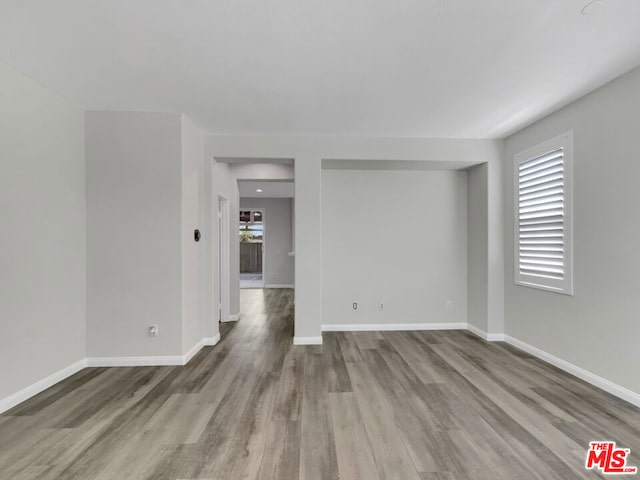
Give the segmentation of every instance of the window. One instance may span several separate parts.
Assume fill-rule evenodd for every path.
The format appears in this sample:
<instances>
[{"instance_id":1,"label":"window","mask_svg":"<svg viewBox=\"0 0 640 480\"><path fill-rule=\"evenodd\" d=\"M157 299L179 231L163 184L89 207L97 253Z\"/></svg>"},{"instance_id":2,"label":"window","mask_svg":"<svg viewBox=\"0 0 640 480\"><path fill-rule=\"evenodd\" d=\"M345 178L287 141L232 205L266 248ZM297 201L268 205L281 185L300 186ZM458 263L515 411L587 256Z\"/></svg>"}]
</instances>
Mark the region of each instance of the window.
<instances>
[{"instance_id":1,"label":"window","mask_svg":"<svg viewBox=\"0 0 640 480\"><path fill-rule=\"evenodd\" d=\"M261 243L263 239L263 212L255 210L243 210L239 212L239 233L241 242L256 243Z\"/></svg>"},{"instance_id":2,"label":"window","mask_svg":"<svg viewBox=\"0 0 640 480\"><path fill-rule=\"evenodd\" d=\"M548 290L573 295L572 248L572 193L571 188L572 174L572 133L569 132L519 154L515 156L514 174L515 178L515 237L514 241L515 259L515 284Z\"/></svg>"}]
</instances>

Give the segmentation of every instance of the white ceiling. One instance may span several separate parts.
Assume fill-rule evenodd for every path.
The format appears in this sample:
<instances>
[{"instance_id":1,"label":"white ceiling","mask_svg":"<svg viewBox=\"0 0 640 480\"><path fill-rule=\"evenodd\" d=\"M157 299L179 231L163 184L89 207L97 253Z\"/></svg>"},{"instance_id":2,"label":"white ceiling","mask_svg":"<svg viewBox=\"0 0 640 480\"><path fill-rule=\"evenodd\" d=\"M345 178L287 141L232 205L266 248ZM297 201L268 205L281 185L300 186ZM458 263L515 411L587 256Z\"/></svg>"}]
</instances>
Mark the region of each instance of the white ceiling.
<instances>
[{"instance_id":1,"label":"white ceiling","mask_svg":"<svg viewBox=\"0 0 640 480\"><path fill-rule=\"evenodd\" d=\"M294 198L294 182L292 181L286 182L282 181L238 181L239 191L239 196L247 198ZM263 190L262 192L256 192L257 188Z\"/></svg>"},{"instance_id":2,"label":"white ceiling","mask_svg":"<svg viewBox=\"0 0 640 480\"><path fill-rule=\"evenodd\" d=\"M479 138L504 136L640 64L640 0L608 0L600 12L586 17L579 12L589 0L105 0L0 0L0 60L89 109L112 109L184 112L208 132L235 134L323 134Z\"/></svg>"}]
</instances>

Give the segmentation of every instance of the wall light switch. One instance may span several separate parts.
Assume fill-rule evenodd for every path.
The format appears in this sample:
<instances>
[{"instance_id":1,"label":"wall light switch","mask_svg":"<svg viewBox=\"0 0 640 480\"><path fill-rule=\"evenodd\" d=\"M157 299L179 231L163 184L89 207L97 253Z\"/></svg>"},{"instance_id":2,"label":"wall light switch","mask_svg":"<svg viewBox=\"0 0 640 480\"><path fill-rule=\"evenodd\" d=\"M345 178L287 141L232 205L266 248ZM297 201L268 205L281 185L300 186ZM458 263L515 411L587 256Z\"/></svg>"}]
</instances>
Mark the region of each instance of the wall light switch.
<instances>
[{"instance_id":1,"label":"wall light switch","mask_svg":"<svg viewBox=\"0 0 640 480\"><path fill-rule=\"evenodd\" d=\"M158 336L159 334L159 330L158 325L152 325L148 327L148 335L151 336Z\"/></svg>"}]
</instances>

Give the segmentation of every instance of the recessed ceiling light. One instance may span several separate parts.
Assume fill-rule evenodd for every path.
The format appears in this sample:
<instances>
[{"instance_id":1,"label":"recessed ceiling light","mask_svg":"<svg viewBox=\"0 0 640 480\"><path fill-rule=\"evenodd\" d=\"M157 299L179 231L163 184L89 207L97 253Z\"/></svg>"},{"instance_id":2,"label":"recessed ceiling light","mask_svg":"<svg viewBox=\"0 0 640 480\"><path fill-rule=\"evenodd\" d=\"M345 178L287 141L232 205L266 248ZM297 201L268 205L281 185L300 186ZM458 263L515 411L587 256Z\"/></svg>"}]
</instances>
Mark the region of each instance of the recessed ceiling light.
<instances>
[{"instance_id":1,"label":"recessed ceiling light","mask_svg":"<svg viewBox=\"0 0 640 480\"><path fill-rule=\"evenodd\" d=\"M258 193L262 193L264 191L261 189L256 189L257 194Z\"/></svg>"},{"instance_id":2,"label":"recessed ceiling light","mask_svg":"<svg viewBox=\"0 0 640 480\"><path fill-rule=\"evenodd\" d=\"M582 15L590 15L596 13L601 10L604 6L605 4L604 0L593 0L585 5L581 11Z\"/></svg>"}]
</instances>

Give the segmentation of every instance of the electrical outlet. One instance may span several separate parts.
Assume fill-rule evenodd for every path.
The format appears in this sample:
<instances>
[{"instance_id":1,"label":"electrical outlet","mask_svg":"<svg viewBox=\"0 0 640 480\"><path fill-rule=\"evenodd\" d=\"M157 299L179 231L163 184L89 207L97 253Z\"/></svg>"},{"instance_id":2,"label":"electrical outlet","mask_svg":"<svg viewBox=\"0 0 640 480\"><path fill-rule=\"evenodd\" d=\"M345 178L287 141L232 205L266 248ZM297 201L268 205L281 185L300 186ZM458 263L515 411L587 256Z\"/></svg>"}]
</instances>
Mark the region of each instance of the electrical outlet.
<instances>
[{"instance_id":1,"label":"electrical outlet","mask_svg":"<svg viewBox=\"0 0 640 480\"><path fill-rule=\"evenodd\" d=\"M358 306L357 302L353 302L353 309L356 310L357 310Z\"/></svg>"},{"instance_id":2,"label":"electrical outlet","mask_svg":"<svg viewBox=\"0 0 640 480\"><path fill-rule=\"evenodd\" d=\"M379 309L380 311L384 311L384 306L383 302L380 302L379 305Z\"/></svg>"},{"instance_id":3,"label":"electrical outlet","mask_svg":"<svg viewBox=\"0 0 640 480\"><path fill-rule=\"evenodd\" d=\"M447 300L446 303L446 307L447 309L451 309L453 305L453 304L452 300Z\"/></svg>"},{"instance_id":4,"label":"electrical outlet","mask_svg":"<svg viewBox=\"0 0 640 480\"><path fill-rule=\"evenodd\" d=\"M159 334L159 329L158 325L150 325L148 328L148 335L151 336L158 336Z\"/></svg>"}]
</instances>

